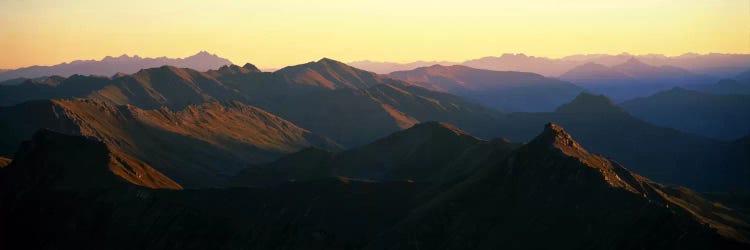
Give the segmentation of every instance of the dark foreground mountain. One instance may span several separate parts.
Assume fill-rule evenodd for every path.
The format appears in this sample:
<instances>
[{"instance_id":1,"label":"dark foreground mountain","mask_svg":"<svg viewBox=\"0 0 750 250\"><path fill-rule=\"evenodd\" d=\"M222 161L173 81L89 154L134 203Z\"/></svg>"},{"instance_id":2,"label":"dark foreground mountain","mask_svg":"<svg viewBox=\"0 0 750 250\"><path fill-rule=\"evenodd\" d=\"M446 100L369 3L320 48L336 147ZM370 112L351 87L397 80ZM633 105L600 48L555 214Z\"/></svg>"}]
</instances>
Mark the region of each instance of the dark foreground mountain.
<instances>
[{"instance_id":1,"label":"dark foreground mountain","mask_svg":"<svg viewBox=\"0 0 750 250\"><path fill-rule=\"evenodd\" d=\"M583 93L571 102L550 113L509 113L498 127L499 135L515 141L529 141L537 134L534 128L551 121L562 125L587 148L596 153L608 156L643 175L660 182L686 186L703 191L715 191L746 190L750 188L747 181L750 177L750 172L747 167L750 163L745 156L750 153L738 143L721 141L683 132L673 129L657 126L634 117L621 108L615 105L606 96Z\"/></svg>"},{"instance_id":2,"label":"dark foreground mountain","mask_svg":"<svg viewBox=\"0 0 750 250\"><path fill-rule=\"evenodd\" d=\"M232 183L237 186L261 186L272 185L289 181L306 181L328 177L343 176L353 178L382 181L395 180L408 180L420 183L443 184L461 180L474 173L476 169L482 166L481 162L492 154L506 154L519 145L502 139L486 141L477 138L449 124L436 122L425 122L395 133L364 146L336 153L314 148L310 148L287 156L270 164L248 168L233 178Z\"/></svg>"},{"instance_id":3,"label":"dark foreground mountain","mask_svg":"<svg viewBox=\"0 0 750 250\"><path fill-rule=\"evenodd\" d=\"M748 246L727 242L721 237L739 237L747 242L747 224L718 214L731 214L732 210L704 199L687 189L660 185L629 171L617 163L586 151L561 128L550 123L542 133L533 140L483 171L413 211L408 218L370 245L370 249L494 249L499 248L522 249L648 249L652 248L669 249L743 248ZM717 214L705 213L712 210Z\"/></svg>"},{"instance_id":4,"label":"dark foreground mountain","mask_svg":"<svg viewBox=\"0 0 750 250\"><path fill-rule=\"evenodd\" d=\"M446 92L471 99L489 107L508 112L524 111L528 112L551 111L560 105L572 100L583 89L570 83L535 74L510 71L496 71L476 69L460 65L448 66L435 65L428 67L419 68L409 71L399 71L391 73L389 76L413 83L421 87L433 90Z\"/></svg>"},{"instance_id":5,"label":"dark foreground mountain","mask_svg":"<svg viewBox=\"0 0 750 250\"><path fill-rule=\"evenodd\" d=\"M648 97L634 99L621 103L622 107L635 116L657 125L673 128L687 132L729 141L734 140L750 134L750 95L724 94L715 94L678 88L667 90Z\"/></svg>"},{"instance_id":6,"label":"dark foreground mountain","mask_svg":"<svg viewBox=\"0 0 750 250\"><path fill-rule=\"evenodd\" d=\"M132 165L156 169L184 187L199 187L220 185L225 180L247 165L269 162L283 155L314 145L331 150L339 148L336 143L312 133L261 109L235 102L220 103L214 102L190 106L180 111L172 111L166 108L145 110L130 105L118 106L95 100L66 100L37 101L0 109L0 134L4 140L0 144L0 155L10 156L21 141L26 140L38 129L47 128L67 134L91 136L105 143L113 156Z\"/></svg>"},{"instance_id":7,"label":"dark foreground mountain","mask_svg":"<svg viewBox=\"0 0 750 250\"><path fill-rule=\"evenodd\" d=\"M550 123L541 135L528 144L510 149L503 146L491 150L475 162L466 162L465 168L474 166L474 172L437 190L425 185L430 182L405 172L401 175L381 175L382 181L360 181L342 177L335 178L325 177L281 183L267 187L187 190L153 190L133 185L116 178L107 167L107 146L103 143L77 136L68 136L46 131L40 132L18 150L14 163L0 170L0 218L3 222L0 232L1 243L9 248L52 249L84 248L93 249L378 249L384 248L433 249L561 248L614 249L740 249L747 248L748 224L737 212L719 203L713 203L686 189L661 185L633 173L616 163L586 151L558 126ZM421 156L409 157L407 151L428 152L431 147L427 142L443 142L436 148L469 149L488 142L478 141L449 125L427 123L394 135L361 149L368 152L382 150L398 163L388 170L400 169L412 160L427 159ZM435 162L427 162L421 168L428 171L434 165L438 171L445 169ZM407 177L416 181L386 180ZM403 145L413 139L418 147Z\"/></svg>"},{"instance_id":8,"label":"dark foreground mountain","mask_svg":"<svg viewBox=\"0 0 750 250\"><path fill-rule=\"evenodd\" d=\"M33 66L0 72L0 81L21 78L33 78L56 75L66 77L73 75L87 75L110 76L120 72L127 74L134 73L141 69L157 67L165 65L169 65L177 67L190 68L202 71L218 68L232 63L228 60L217 56L217 55L202 51L194 55L183 58L168 58L164 57L152 58L142 58L136 55L132 57L125 55L114 57L107 56L101 60L81 60L49 66Z\"/></svg>"}]
</instances>

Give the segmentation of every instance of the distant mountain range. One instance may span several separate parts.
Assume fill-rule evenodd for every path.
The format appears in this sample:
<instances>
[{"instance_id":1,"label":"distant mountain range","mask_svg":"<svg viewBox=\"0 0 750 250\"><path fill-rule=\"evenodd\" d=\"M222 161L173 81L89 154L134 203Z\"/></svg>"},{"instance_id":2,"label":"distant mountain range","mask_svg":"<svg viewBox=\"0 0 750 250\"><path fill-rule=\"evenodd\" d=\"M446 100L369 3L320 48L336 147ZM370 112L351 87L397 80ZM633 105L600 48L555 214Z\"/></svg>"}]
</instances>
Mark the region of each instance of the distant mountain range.
<instances>
[{"instance_id":1,"label":"distant mountain range","mask_svg":"<svg viewBox=\"0 0 750 250\"><path fill-rule=\"evenodd\" d=\"M676 128L688 132L729 141L738 139L745 136L750 135L750 95L726 94L716 94L680 88L675 88L670 90L661 92L648 97L638 98L624 102L620 104L630 113L649 122L662 126Z\"/></svg>"},{"instance_id":2,"label":"distant mountain range","mask_svg":"<svg viewBox=\"0 0 750 250\"><path fill-rule=\"evenodd\" d=\"M448 66L434 65L429 67L423 67L408 71L398 71L388 74L392 77L406 81L428 89L445 92L465 97L476 101L483 105L503 111L510 112L524 111L528 112L551 111L560 105L571 100L583 90L582 88L567 82L541 76L536 74L511 71L494 71L477 69L459 65Z\"/></svg>"},{"instance_id":3,"label":"distant mountain range","mask_svg":"<svg viewBox=\"0 0 750 250\"><path fill-rule=\"evenodd\" d=\"M670 89L678 86L683 87L698 88L709 85L717 81L717 79L704 75L699 75L684 69L672 66L655 66L647 64L635 58L631 58L621 64L619 64L609 67L601 64L593 63L587 63L572 69L558 78L569 81L584 87L588 90L597 93L604 94L617 101L621 101L637 97L641 97L653 94L659 91Z\"/></svg>"},{"instance_id":4,"label":"distant mountain range","mask_svg":"<svg viewBox=\"0 0 750 250\"><path fill-rule=\"evenodd\" d=\"M535 73L550 77L557 77L576 67L589 63L595 63L610 67L624 63L632 58L634 58L647 64L658 66L669 66L683 68L698 74L711 76L717 78L726 78L747 70L750 66L750 54L721 54L717 53L705 54L685 54L678 56L667 56L655 54L635 55L624 53L617 55L598 54L584 55L573 55L557 59L542 57L528 56L524 54L505 54L496 57L492 56L469 60L462 62L426 62L402 63L361 61L349 63L353 66L378 73L385 74L397 71L404 71L439 64L446 66L453 65L462 65L480 69L484 69L500 71L515 71Z\"/></svg>"},{"instance_id":5,"label":"distant mountain range","mask_svg":"<svg viewBox=\"0 0 750 250\"><path fill-rule=\"evenodd\" d=\"M218 68L222 66L233 64L228 60L207 52L202 51L194 55L183 58L169 58L165 57L151 58L144 58L137 56L132 56L122 55L118 57L107 56L100 60L81 60L49 66L34 66L21 68L12 70L0 71L0 81L3 81L20 78L35 78L49 76L57 76L68 77L74 75L86 75L109 76L119 73L132 74L142 69L158 67L166 65L177 67L192 68L200 71L204 71ZM10 84L14 82L5 82L0 84Z\"/></svg>"}]
</instances>

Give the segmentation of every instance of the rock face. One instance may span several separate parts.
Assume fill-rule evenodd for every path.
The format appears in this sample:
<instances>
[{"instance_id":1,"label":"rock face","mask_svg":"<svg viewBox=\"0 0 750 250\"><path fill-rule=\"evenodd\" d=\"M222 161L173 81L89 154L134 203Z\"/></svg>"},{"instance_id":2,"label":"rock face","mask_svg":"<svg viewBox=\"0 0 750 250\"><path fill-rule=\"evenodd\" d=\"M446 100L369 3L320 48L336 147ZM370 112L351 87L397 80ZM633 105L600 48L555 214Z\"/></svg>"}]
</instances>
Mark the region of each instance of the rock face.
<instances>
[{"instance_id":1,"label":"rock face","mask_svg":"<svg viewBox=\"0 0 750 250\"><path fill-rule=\"evenodd\" d=\"M688 189L658 184L631 172L615 162L587 151L558 125L548 124L542 133L528 144L510 147L507 141L483 142L447 124L425 123L361 148L397 160L375 168L405 175L381 175L381 181L363 180L326 175L274 184L263 187L184 190L154 190L133 185L107 168L110 159L106 144L82 137L42 131L22 147L11 165L0 170L0 218L4 223L0 233L3 244L14 246L19 244L36 249L80 247L106 249L228 249L247 248L270 249L338 249L425 248L498 249L556 248L619 249L645 248L674 249L742 249L748 247L748 225L736 211L718 203L708 201ZM421 177L443 172L445 164L433 161L422 153L448 153L455 149L465 150L452 156L458 166L473 170L444 182ZM273 167L283 168L300 162L327 161L362 153L355 151L335 154L309 149L280 160ZM322 170L310 168L276 172L288 177ZM413 181L389 181L413 174ZM360 162L348 162L350 168L359 169ZM410 168L421 161L425 161L422 168ZM477 146L488 151L476 154Z\"/></svg>"}]
</instances>

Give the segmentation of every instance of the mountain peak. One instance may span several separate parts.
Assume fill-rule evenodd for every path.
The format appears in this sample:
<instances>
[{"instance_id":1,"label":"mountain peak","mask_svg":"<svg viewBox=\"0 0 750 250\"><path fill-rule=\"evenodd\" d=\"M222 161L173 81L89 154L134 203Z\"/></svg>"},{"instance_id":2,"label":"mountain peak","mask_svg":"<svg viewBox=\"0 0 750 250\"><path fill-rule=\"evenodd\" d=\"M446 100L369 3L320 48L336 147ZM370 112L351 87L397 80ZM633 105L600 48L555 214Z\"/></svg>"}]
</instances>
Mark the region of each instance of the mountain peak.
<instances>
[{"instance_id":1,"label":"mountain peak","mask_svg":"<svg viewBox=\"0 0 750 250\"><path fill-rule=\"evenodd\" d=\"M244 68L248 70L256 72L260 72L260 70L254 65L250 63L247 63L241 67Z\"/></svg>"},{"instance_id":2,"label":"mountain peak","mask_svg":"<svg viewBox=\"0 0 750 250\"><path fill-rule=\"evenodd\" d=\"M615 66L612 68L649 68L654 67L641 61L635 57L630 57L629 59L621 64Z\"/></svg>"},{"instance_id":3,"label":"mountain peak","mask_svg":"<svg viewBox=\"0 0 750 250\"><path fill-rule=\"evenodd\" d=\"M574 140L572 136L565 131L562 127L554 123L547 123L544 128L543 132L534 139L531 143L541 143L549 145L562 150L570 155L571 151L575 151L579 154L584 153L588 153L579 143Z\"/></svg>"},{"instance_id":4,"label":"mountain peak","mask_svg":"<svg viewBox=\"0 0 750 250\"><path fill-rule=\"evenodd\" d=\"M317 63L324 64L342 65L347 65L339 61L325 57L323 57L317 61Z\"/></svg>"},{"instance_id":5,"label":"mountain peak","mask_svg":"<svg viewBox=\"0 0 750 250\"><path fill-rule=\"evenodd\" d=\"M620 107L616 105L607 97L603 95L597 95L585 92L582 92L572 101L557 108L555 112L562 113L624 113L625 111Z\"/></svg>"},{"instance_id":6,"label":"mountain peak","mask_svg":"<svg viewBox=\"0 0 750 250\"><path fill-rule=\"evenodd\" d=\"M216 57L216 55L214 54L212 54L206 51L201 51L192 56L190 57Z\"/></svg>"}]
</instances>

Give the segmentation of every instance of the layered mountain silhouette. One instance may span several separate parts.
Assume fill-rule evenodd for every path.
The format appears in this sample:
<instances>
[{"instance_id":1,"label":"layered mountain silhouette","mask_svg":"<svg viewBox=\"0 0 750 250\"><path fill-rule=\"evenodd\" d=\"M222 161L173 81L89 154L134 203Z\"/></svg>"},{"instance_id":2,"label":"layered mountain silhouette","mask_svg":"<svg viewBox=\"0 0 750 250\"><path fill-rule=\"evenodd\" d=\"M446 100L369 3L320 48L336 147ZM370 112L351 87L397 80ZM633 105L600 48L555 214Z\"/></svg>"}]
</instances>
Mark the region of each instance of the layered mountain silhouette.
<instances>
[{"instance_id":1,"label":"layered mountain silhouette","mask_svg":"<svg viewBox=\"0 0 750 250\"><path fill-rule=\"evenodd\" d=\"M456 65L461 64L456 62L442 61L419 61L408 63L381 62L372 61L368 60L359 61L351 62L347 63L347 64L357 68L364 69L375 73L382 74L387 74L398 71L406 71L415 69L423 67L428 67L434 65Z\"/></svg>"},{"instance_id":2,"label":"layered mountain silhouette","mask_svg":"<svg viewBox=\"0 0 750 250\"><path fill-rule=\"evenodd\" d=\"M86 75L109 76L122 72L127 74L134 73L142 69L158 67L166 65L177 67L190 68L202 71L219 68L220 66L232 64L229 60L219 57L217 55L202 51L194 55L183 58L169 58L165 57L151 58L144 58L137 56L130 56L124 55L117 57L106 56L101 60L81 60L49 66L33 66L0 72L0 81L21 78L35 78L56 75L64 77L75 75ZM2 82L3 85L7 84L12 82Z\"/></svg>"},{"instance_id":3,"label":"layered mountain silhouette","mask_svg":"<svg viewBox=\"0 0 750 250\"><path fill-rule=\"evenodd\" d=\"M621 104L628 112L651 123L666 127L675 128L687 132L730 141L750 134L750 95L727 95L715 94L679 88L675 88L671 90L660 92L652 96L630 100Z\"/></svg>"},{"instance_id":4,"label":"layered mountain silhouette","mask_svg":"<svg viewBox=\"0 0 750 250\"><path fill-rule=\"evenodd\" d=\"M622 63L609 67L601 64L589 63L576 67L561 75L560 78L582 86L588 90L597 93L604 94L617 101L621 101L629 99L651 95L659 91L667 90L677 86L690 87L695 88L715 82L715 78L703 75L696 74L684 69L672 66L655 66L647 64L633 57Z\"/></svg>"},{"instance_id":5,"label":"layered mountain silhouette","mask_svg":"<svg viewBox=\"0 0 750 250\"><path fill-rule=\"evenodd\" d=\"M719 81L715 84L703 86L700 87L699 90L718 94L737 94L750 95L750 69L732 78L723 79Z\"/></svg>"},{"instance_id":6,"label":"layered mountain silhouette","mask_svg":"<svg viewBox=\"0 0 750 250\"><path fill-rule=\"evenodd\" d=\"M164 106L176 112L188 106L211 101L238 101L265 109L313 132L330 138L345 146L361 145L393 132L409 127L420 121L437 120L454 123L471 132L483 137L491 135L492 124L498 112L453 95L414 86L410 83L360 70L330 59L323 59L319 61L288 67L272 73L260 72L251 63L242 67L232 65L205 72L168 66L141 70L132 75L122 74L109 78L77 76L73 79L67 79L55 86L43 85L44 92L19 86L0 86L0 96L6 93L9 98L0 100L0 105L12 105L31 100L76 97L93 99L116 105L132 105L144 109L154 109ZM95 85L83 82L96 81Z\"/></svg>"},{"instance_id":7,"label":"layered mountain silhouette","mask_svg":"<svg viewBox=\"0 0 750 250\"><path fill-rule=\"evenodd\" d=\"M563 126L587 148L596 153L608 156L641 174L659 182L682 185L701 190L740 190L748 188L746 180L748 179L746 152L736 143L717 140L654 125L633 116L604 96L582 93L571 102L560 107L555 112L543 113L516 113L508 114L497 128L501 136L517 141L530 141L535 135L535 128L551 121Z\"/></svg>"},{"instance_id":8,"label":"layered mountain silhouette","mask_svg":"<svg viewBox=\"0 0 750 250\"><path fill-rule=\"evenodd\" d=\"M609 67L624 63L633 58L650 65L669 66L685 69L700 75L707 75L719 78L730 78L750 68L750 54L722 54L718 53L702 54L689 53L677 56L666 56L657 54L635 55L624 53L615 55L601 54L572 55L561 58L548 58L506 53L500 56L491 56L459 62L424 62L420 61L411 63L378 62L366 61L352 62L350 65L367 70L383 74L399 71L407 71L436 64L447 65L462 65L474 68L501 71L511 71L530 72L550 77L557 77L579 66L590 63L603 65Z\"/></svg>"},{"instance_id":9,"label":"layered mountain silhouette","mask_svg":"<svg viewBox=\"0 0 750 250\"><path fill-rule=\"evenodd\" d=\"M506 140L500 139L485 141L475 137L449 124L437 122L424 122L402 131L395 133L364 146L337 153L328 152L321 149L311 148L289 155L270 164L248 168L232 179L233 185L248 187L274 185L290 181L305 181L340 176L367 180L382 181L405 180L437 184L451 183L473 174L476 169L482 165L480 162L492 154L504 154L519 146Z\"/></svg>"},{"instance_id":10,"label":"layered mountain silhouette","mask_svg":"<svg viewBox=\"0 0 750 250\"><path fill-rule=\"evenodd\" d=\"M44 131L38 133L19 150L13 163L0 170L0 216L5 226L0 228L0 238L7 245L23 244L31 248L63 248L76 247L118 249L166 249L303 248L307 249L456 248L468 249L505 248L566 248L617 249L658 247L662 249L742 249L748 246L748 225L742 214L722 204L710 201L689 189L659 184L631 172L617 163L587 151L558 125L548 123L542 133L524 145L479 140L453 126L442 123L423 123L360 148L328 156L310 149L277 161L280 173L293 178L265 187L185 190L152 190L123 181L107 169L108 146L96 140ZM330 160L370 154L387 155L383 161L362 167L363 161L341 162L341 167L366 180L326 176L297 180L298 172L285 172L284 166L294 166L305 159ZM452 169L469 170L436 187L430 173L447 175ZM427 155L448 152L444 159L456 159L453 164L436 161ZM461 161L464 154L475 154L478 147L486 149L471 161ZM315 167L301 171L315 173ZM408 177L410 181L394 180Z\"/></svg>"},{"instance_id":11,"label":"layered mountain silhouette","mask_svg":"<svg viewBox=\"0 0 750 250\"><path fill-rule=\"evenodd\" d=\"M163 139L181 145L178 149L189 148L184 151L170 152L174 157L155 163L141 158L149 152L134 146L125 153L147 163L156 169L167 172L178 162L192 173L173 178L183 186L210 186L225 180L248 164L263 164L321 141L325 144L337 144L347 148L363 146L384 136L426 121L448 122L479 138L507 137L517 141L529 141L535 134L534 128L551 121L562 124L579 137L582 143L592 151L610 156L657 181L683 185L702 190L728 191L746 188L744 166L748 161L741 156L747 153L731 142L724 142L652 125L630 115L604 98L582 95L571 104L554 112L536 113L501 113L454 95L421 87L416 83L396 79L357 69L329 59L285 68L274 73L261 72L251 64L243 66L229 65L205 72L167 66L142 70L134 74L119 74L110 78L76 76L65 79L56 85L42 85L60 89L50 92L52 97L37 97L31 92L18 91L15 96L18 100L83 97L94 100L87 108L87 121L95 121L97 117L121 116L109 110L136 109L148 112L188 113L207 102L231 103L254 106L295 125L294 131L308 130L316 138L324 137L333 140L283 140L275 144L293 143L291 148L251 148L249 153L242 153L248 147L258 146L256 141L246 142L234 134L224 141L195 134L210 130L208 125L200 129L166 128L174 136L188 139ZM74 111L63 112L47 103L70 103L70 101L36 101L5 108L0 128L3 132L3 155L9 156L20 141L27 139L39 128L51 128L67 134L80 134L78 127L69 117ZM564 83L532 74L484 71L478 73L516 76L526 79ZM120 123L113 122L99 127L89 128L89 134L106 134ZM147 126L147 131L162 131L171 121L164 119ZM213 157L224 159L221 169L214 169ZM222 125L220 120L207 115L205 123ZM177 157L186 152L197 159L189 160ZM282 129L272 132L272 136L289 134ZM191 175L202 172L207 177L194 179ZM218 134L231 133L231 128ZM129 130L118 134L136 133Z\"/></svg>"},{"instance_id":12,"label":"layered mountain silhouette","mask_svg":"<svg viewBox=\"0 0 750 250\"><path fill-rule=\"evenodd\" d=\"M235 102L222 103L212 102L191 106L176 112L165 108L145 110L130 105L118 106L95 100L79 99L67 100L37 101L0 109L0 133L4 139L0 148L0 155L11 156L17 146L39 129L47 128L67 134L89 136L105 143L111 155L128 166L156 170L165 174L184 187L201 187L221 185L225 180L249 164L269 162L281 156L313 145L331 150L338 150L338 144L324 137L316 135L264 110Z\"/></svg>"},{"instance_id":13,"label":"layered mountain silhouette","mask_svg":"<svg viewBox=\"0 0 750 250\"><path fill-rule=\"evenodd\" d=\"M391 73L390 76L409 82L428 89L450 93L469 98L489 107L508 112L524 111L528 112L537 111L552 111L558 106L573 99L583 89L570 83L535 74L509 71L501 71L481 70L459 65L449 66L434 65L429 67L418 68L410 71L399 71Z\"/></svg>"},{"instance_id":14,"label":"layered mountain silhouette","mask_svg":"<svg viewBox=\"0 0 750 250\"><path fill-rule=\"evenodd\" d=\"M617 163L587 151L559 126L549 123L540 135L508 156L496 159L494 164L414 210L407 219L372 243L369 249L432 249L437 248L488 249L500 246L515 249L544 248L579 248L606 249L649 248L657 245L661 248L692 249L715 248L743 248L720 238L747 235L747 228L742 223L717 214L732 214L732 210L704 199L688 189L661 185L631 172Z\"/></svg>"}]
</instances>

